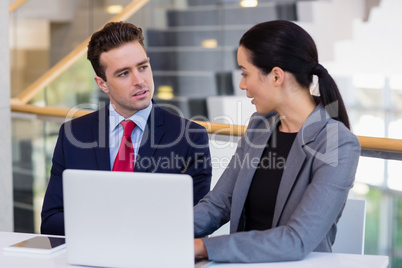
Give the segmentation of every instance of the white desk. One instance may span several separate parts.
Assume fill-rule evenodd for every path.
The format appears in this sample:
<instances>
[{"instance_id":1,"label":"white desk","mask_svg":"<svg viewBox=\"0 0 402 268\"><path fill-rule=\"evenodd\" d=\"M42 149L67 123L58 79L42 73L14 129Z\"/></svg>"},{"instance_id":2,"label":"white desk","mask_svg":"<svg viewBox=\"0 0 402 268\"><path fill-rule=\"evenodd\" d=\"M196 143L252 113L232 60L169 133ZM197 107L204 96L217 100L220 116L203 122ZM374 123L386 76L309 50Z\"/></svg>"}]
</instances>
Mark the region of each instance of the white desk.
<instances>
[{"instance_id":1,"label":"white desk","mask_svg":"<svg viewBox=\"0 0 402 268\"><path fill-rule=\"evenodd\" d=\"M338 268L384 268L388 267L388 256L361 255L347 254L323 253L312 253L303 260L295 262L266 263L252 264L217 264L213 263L207 267L232 268L244 267L251 268L279 268L283 267L290 268L307 268L315 267ZM80 267L69 265L66 258L66 249L61 250L52 254L43 256L36 254L13 253L13 254L3 252L2 248L29 238L36 236L38 234L27 234L7 232L0 232L0 268L24 268L28 267L33 268L55 268Z\"/></svg>"}]
</instances>

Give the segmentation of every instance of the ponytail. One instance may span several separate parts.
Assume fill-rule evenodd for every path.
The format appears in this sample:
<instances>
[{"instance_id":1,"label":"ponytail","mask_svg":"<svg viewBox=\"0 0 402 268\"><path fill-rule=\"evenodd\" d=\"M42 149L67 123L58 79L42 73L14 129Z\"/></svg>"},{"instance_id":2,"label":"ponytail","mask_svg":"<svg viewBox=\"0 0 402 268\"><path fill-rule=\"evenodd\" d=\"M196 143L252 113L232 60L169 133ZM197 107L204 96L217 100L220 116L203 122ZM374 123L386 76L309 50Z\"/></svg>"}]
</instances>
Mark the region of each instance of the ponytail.
<instances>
[{"instance_id":1,"label":"ponytail","mask_svg":"<svg viewBox=\"0 0 402 268\"><path fill-rule=\"evenodd\" d=\"M264 74L268 74L276 66L293 74L300 86L308 90L313 83L313 75L318 76L318 81L320 94L313 94L321 97L312 96L317 104L321 102L331 117L341 122L348 128L350 128L348 116L342 98L335 82L324 67L318 63L318 52L314 41L310 35L303 29L295 23L284 20L275 20L257 24L246 32L240 40L239 45L247 49L249 53L249 61L258 68Z\"/></svg>"},{"instance_id":2,"label":"ponytail","mask_svg":"<svg viewBox=\"0 0 402 268\"><path fill-rule=\"evenodd\" d=\"M320 103L325 107L329 115L333 118L337 120L342 122L350 130L350 124L346 109L342 98L338 88L335 82L331 76L325 68L321 64L317 64L313 69L311 74L318 76L320 96L319 97L314 97L314 99L317 104Z\"/></svg>"}]
</instances>

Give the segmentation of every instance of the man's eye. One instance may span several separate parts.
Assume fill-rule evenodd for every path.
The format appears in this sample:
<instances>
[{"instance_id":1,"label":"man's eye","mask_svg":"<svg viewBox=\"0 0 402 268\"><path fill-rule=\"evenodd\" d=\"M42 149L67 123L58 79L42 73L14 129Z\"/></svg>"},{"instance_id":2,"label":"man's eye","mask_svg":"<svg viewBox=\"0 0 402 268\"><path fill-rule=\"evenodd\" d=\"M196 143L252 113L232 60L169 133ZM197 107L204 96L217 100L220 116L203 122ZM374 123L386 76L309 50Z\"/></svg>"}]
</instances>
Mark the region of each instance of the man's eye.
<instances>
[{"instance_id":1,"label":"man's eye","mask_svg":"<svg viewBox=\"0 0 402 268\"><path fill-rule=\"evenodd\" d=\"M139 67L140 70L144 70L148 68L148 65L144 65Z\"/></svg>"},{"instance_id":2,"label":"man's eye","mask_svg":"<svg viewBox=\"0 0 402 268\"><path fill-rule=\"evenodd\" d=\"M118 75L119 77L123 77L127 75L129 73L126 71Z\"/></svg>"}]
</instances>

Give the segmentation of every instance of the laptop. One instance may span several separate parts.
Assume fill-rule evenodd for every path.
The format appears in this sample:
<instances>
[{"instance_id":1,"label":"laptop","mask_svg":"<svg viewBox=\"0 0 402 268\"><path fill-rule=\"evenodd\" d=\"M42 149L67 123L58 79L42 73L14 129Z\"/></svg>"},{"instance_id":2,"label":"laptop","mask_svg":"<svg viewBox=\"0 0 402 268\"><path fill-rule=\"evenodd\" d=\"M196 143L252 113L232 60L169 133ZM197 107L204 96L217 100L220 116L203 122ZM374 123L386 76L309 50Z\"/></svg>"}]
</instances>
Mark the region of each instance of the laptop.
<instances>
[{"instance_id":1,"label":"laptop","mask_svg":"<svg viewBox=\"0 0 402 268\"><path fill-rule=\"evenodd\" d=\"M68 263L76 265L81 265L109 267L194 267L193 198L193 184L190 175L177 174L147 173L75 170L64 170L63 177L63 183L65 230Z\"/></svg>"}]
</instances>

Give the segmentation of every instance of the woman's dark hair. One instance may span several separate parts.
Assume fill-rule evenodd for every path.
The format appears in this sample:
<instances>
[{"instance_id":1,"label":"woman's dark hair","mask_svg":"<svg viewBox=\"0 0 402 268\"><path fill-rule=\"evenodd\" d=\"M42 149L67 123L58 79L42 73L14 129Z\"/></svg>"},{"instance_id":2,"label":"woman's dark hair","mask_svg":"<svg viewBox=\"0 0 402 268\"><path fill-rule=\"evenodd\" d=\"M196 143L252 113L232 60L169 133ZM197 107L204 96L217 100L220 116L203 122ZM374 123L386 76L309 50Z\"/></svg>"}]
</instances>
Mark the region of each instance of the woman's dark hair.
<instances>
[{"instance_id":1,"label":"woman's dark hair","mask_svg":"<svg viewBox=\"0 0 402 268\"><path fill-rule=\"evenodd\" d=\"M144 44L144 37L142 31L142 29L130 23L119 21L121 22L112 22L108 23L100 30L96 32L92 35L88 45L87 59L90 61L96 74L100 77L106 82L105 68L102 64L100 60L101 54L108 51L130 42L137 41L139 42L141 46L145 49Z\"/></svg>"},{"instance_id":2,"label":"woman's dark hair","mask_svg":"<svg viewBox=\"0 0 402 268\"><path fill-rule=\"evenodd\" d=\"M345 106L337 86L335 82L324 67L319 63L317 49L312 37L303 29L299 26L292 22L283 20L277 20L261 23L256 25L247 31L240 40L239 45L245 48L248 52L249 61L258 68L265 74L269 74L274 67L278 67L293 74L299 84L303 87L308 89L312 81L313 74L319 76L319 85L320 97L314 97L316 104L321 103L326 109L331 117L342 122L347 128L351 128Z\"/></svg>"}]
</instances>

